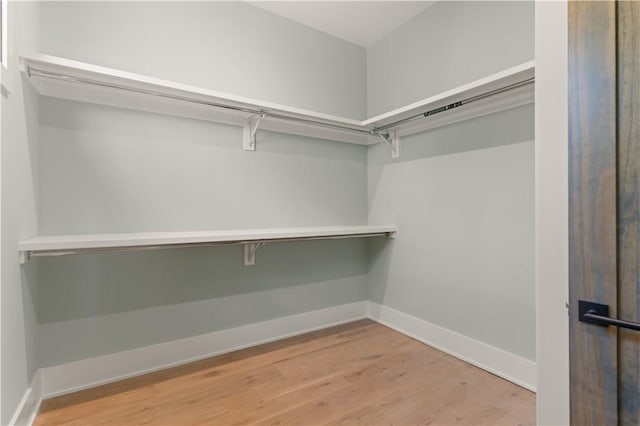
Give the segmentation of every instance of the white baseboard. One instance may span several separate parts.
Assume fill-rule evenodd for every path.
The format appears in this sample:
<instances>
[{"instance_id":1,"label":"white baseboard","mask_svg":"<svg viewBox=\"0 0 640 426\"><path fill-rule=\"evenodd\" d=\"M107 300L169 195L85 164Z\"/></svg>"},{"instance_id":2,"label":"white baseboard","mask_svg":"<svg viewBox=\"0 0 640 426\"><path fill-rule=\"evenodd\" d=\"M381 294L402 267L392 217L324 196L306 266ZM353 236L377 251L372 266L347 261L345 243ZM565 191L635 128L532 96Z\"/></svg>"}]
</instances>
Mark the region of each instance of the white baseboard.
<instances>
[{"instance_id":1,"label":"white baseboard","mask_svg":"<svg viewBox=\"0 0 640 426\"><path fill-rule=\"evenodd\" d=\"M48 398L81 390L210 357L257 345L274 341L328 327L365 318L366 302L362 301L280 318L196 336L68 363L39 369L42 376L42 397Z\"/></svg>"},{"instance_id":2,"label":"white baseboard","mask_svg":"<svg viewBox=\"0 0 640 426\"><path fill-rule=\"evenodd\" d=\"M38 398L48 398L81 390L249 347L365 318L369 318L424 343L530 390L535 391L536 363L390 308L371 302L362 301L261 322L202 335L68 363L39 369L39 382ZM34 399L25 394L25 401ZM34 405L24 402L25 407Z\"/></svg>"},{"instance_id":3,"label":"white baseboard","mask_svg":"<svg viewBox=\"0 0 640 426\"><path fill-rule=\"evenodd\" d=\"M29 388L26 391L9 423L10 426L30 426L32 425L39 408L42 401L42 385L40 370L38 370L34 376Z\"/></svg>"},{"instance_id":4,"label":"white baseboard","mask_svg":"<svg viewBox=\"0 0 640 426\"><path fill-rule=\"evenodd\" d=\"M371 319L437 349L534 392L536 391L536 378L537 374L536 363L500 349L478 341L412 316L373 302L367 302L367 316Z\"/></svg>"}]
</instances>

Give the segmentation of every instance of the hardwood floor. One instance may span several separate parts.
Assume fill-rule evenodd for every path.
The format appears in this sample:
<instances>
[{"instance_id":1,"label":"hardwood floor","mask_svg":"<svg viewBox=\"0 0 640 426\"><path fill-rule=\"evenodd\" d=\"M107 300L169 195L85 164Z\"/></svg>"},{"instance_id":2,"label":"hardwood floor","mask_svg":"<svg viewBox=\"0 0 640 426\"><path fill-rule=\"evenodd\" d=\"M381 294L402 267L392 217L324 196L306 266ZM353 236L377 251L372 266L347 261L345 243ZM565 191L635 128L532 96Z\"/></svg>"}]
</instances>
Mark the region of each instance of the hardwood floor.
<instances>
[{"instance_id":1,"label":"hardwood floor","mask_svg":"<svg viewBox=\"0 0 640 426\"><path fill-rule=\"evenodd\" d=\"M364 320L204 360L44 401L34 425L193 425L201 424L216 425L247 424L284 425L354 424L497 425L535 424L535 394L369 320Z\"/></svg>"}]
</instances>

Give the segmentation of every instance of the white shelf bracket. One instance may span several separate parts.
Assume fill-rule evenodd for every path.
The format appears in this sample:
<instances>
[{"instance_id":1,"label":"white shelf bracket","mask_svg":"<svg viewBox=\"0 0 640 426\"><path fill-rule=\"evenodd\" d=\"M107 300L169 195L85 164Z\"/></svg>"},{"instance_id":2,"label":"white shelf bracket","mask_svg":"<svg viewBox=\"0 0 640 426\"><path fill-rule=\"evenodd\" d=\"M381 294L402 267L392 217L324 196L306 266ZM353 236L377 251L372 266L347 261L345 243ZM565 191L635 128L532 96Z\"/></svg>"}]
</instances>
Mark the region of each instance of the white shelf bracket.
<instances>
[{"instance_id":1,"label":"white shelf bracket","mask_svg":"<svg viewBox=\"0 0 640 426\"><path fill-rule=\"evenodd\" d=\"M22 265L26 264L30 259L30 253L27 251L19 251L19 263Z\"/></svg>"},{"instance_id":2,"label":"white shelf bracket","mask_svg":"<svg viewBox=\"0 0 640 426\"><path fill-rule=\"evenodd\" d=\"M399 136L395 130L387 133L375 133L380 139L390 147L392 155L392 158L398 158L400 155L400 140Z\"/></svg>"},{"instance_id":3,"label":"white shelf bracket","mask_svg":"<svg viewBox=\"0 0 640 426\"><path fill-rule=\"evenodd\" d=\"M256 134L259 127L260 122L266 117L264 113L258 116L254 116L250 117L248 124L244 126L243 133L243 149L247 151L256 151Z\"/></svg>"},{"instance_id":4,"label":"white shelf bracket","mask_svg":"<svg viewBox=\"0 0 640 426\"><path fill-rule=\"evenodd\" d=\"M244 254L244 265L247 266L255 265L256 258L256 254L257 250L265 244L264 242L260 242L256 243L247 243L243 244Z\"/></svg>"}]
</instances>

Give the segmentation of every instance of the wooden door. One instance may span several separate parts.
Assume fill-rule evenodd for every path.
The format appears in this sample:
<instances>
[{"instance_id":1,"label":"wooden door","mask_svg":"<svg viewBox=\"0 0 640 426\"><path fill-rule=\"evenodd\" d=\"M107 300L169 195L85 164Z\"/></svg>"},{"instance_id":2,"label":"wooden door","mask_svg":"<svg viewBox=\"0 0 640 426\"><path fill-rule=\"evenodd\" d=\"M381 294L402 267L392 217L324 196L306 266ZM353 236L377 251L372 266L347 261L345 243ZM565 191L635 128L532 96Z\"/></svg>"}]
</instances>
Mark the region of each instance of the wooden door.
<instances>
[{"instance_id":1,"label":"wooden door","mask_svg":"<svg viewBox=\"0 0 640 426\"><path fill-rule=\"evenodd\" d=\"M640 44L640 1L570 1L569 6L569 238L571 423L575 425L640 425L640 331L633 331L596 321L581 322L579 300L594 302L608 306L608 316L632 322L640 321Z\"/></svg>"}]
</instances>

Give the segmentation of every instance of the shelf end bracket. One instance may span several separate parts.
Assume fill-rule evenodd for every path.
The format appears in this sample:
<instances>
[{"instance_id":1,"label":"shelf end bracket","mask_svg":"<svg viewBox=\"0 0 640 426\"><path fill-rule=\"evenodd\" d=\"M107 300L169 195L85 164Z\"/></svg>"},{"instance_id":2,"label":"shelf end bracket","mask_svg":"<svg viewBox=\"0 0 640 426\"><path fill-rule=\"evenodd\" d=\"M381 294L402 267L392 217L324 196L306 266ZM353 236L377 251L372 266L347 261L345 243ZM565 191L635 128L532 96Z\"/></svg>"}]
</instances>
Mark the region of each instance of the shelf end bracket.
<instances>
[{"instance_id":1,"label":"shelf end bracket","mask_svg":"<svg viewBox=\"0 0 640 426\"><path fill-rule=\"evenodd\" d=\"M395 130L387 133L383 133L375 132L374 134L378 136L382 142L386 143L390 147L392 155L392 158L399 158L400 154L400 137Z\"/></svg>"},{"instance_id":2,"label":"shelf end bracket","mask_svg":"<svg viewBox=\"0 0 640 426\"><path fill-rule=\"evenodd\" d=\"M261 121L265 118L265 114L263 112L261 115L255 116L250 117L248 124L244 126L243 133L243 149L247 151L256 151L256 134L259 127Z\"/></svg>"},{"instance_id":3,"label":"shelf end bracket","mask_svg":"<svg viewBox=\"0 0 640 426\"><path fill-rule=\"evenodd\" d=\"M256 259L256 254L257 250L265 244L264 242L259 242L253 243L243 243L244 257L244 265L247 266L255 265Z\"/></svg>"},{"instance_id":4,"label":"shelf end bracket","mask_svg":"<svg viewBox=\"0 0 640 426\"><path fill-rule=\"evenodd\" d=\"M19 57L18 62L19 71L22 73L26 74L30 79L31 75L31 70L25 58Z\"/></svg>"},{"instance_id":5,"label":"shelf end bracket","mask_svg":"<svg viewBox=\"0 0 640 426\"><path fill-rule=\"evenodd\" d=\"M18 256L19 254L19 261L20 265L24 265L25 264L30 260L31 256L30 252L28 251L19 251Z\"/></svg>"}]
</instances>

